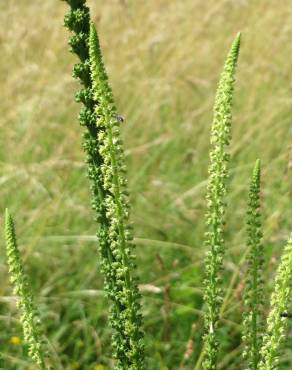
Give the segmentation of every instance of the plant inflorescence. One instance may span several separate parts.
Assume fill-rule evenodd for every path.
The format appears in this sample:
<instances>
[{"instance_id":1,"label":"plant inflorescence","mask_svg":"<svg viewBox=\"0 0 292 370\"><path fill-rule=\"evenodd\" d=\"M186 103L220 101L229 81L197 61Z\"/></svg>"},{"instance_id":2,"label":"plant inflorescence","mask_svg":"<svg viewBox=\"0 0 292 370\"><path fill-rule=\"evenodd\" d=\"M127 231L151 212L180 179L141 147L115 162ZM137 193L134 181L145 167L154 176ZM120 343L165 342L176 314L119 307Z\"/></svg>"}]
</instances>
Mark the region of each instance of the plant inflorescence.
<instances>
[{"instance_id":1,"label":"plant inflorescence","mask_svg":"<svg viewBox=\"0 0 292 370\"><path fill-rule=\"evenodd\" d=\"M224 247L223 231L224 223L226 187L226 181L228 177L228 167L229 155L226 149L230 142L231 136L231 115L234 85L234 78L240 46L240 34L238 34L233 43L223 70L219 83L214 106L214 116L211 134L211 145L210 156L209 177L207 189L207 200L208 210L206 220L207 225L206 240L206 244L209 249L206 257L205 300L206 304L205 321L204 355L203 368L206 370L212 370L216 368L217 354L218 350L217 329L219 318L219 313L222 300L221 273L223 263Z\"/></svg>"},{"instance_id":2,"label":"plant inflorescence","mask_svg":"<svg viewBox=\"0 0 292 370\"><path fill-rule=\"evenodd\" d=\"M129 206L127 184L125 176L126 168L120 133L120 123L113 96L103 62L97 33L95 27L91 25L89 44L90 48L90 62L94 96L96 102L97 126L101 128L98 137L99 151L104 163L101 168L103 187L107 193L104 199L107 216L109 220L108 237L111 252L114 258L114 262L107 259L103 260L103 270L105 274L115 276L115 283L106 287L109 296L115 304L115 310L112 314L112 325L116 331L114 342L119 363L117 368L131 370L144 368L144 359L143 334L141 330L142 320L140 312L139 294L136 280L131 273L135 266L132 252L133 246L132 231L129 222Z\"/></svg>"},{"instance_id":3,"label":"plant inflorescence","mask_svg":"<svg viewBox=\"0 0 292 370\"><path fill-rule=\"evenodd\" d=\"M14 288L14 292L17 297L17 304L21 314L21 321L25 340L28 346L30 356L40 368L42 370L48 369L45 364L45 358L42 337L42 333L38 311L33 299L31 287L24 271L20 255L17 244L14 222L11 215L9 213L6 209L5 220L5 234L7 249L7 260L9 268L10 278Z\"/></svg>"},{"instance_id":4,"label":"plant inflorescence","mask_svg":"<svg viewBox=\"0 0 292 370\"><path fill-rule=\"evenodd\" d=\"M73 34L69 40L70 49L81 60L74 66L73 76L80 81L82 88L76 95L76 99L82 106L79 116L80 125L85 128L83 143L92 193L92 204L99 227L97 231L101 271L104 277L104 288L111 303L109 321L112 328L112 345L116 370L145 370L144 347L140 298L135 270L135 258L133 254L133 234L130 221L130 210L123 145L120 135L120 119L111 89L103 60L97 31L90 19L90 13L85 0L65 0L70 6L70 11L65 17L65 25ZM241 37L238 33L233 43L225 64L219 83L215 100L211 139L209 174L207 189L206 242L207 247L204 302L205 303L203 348L195 369L200 369L201 363L204 370L216 370L218 366L218 358L220 341L218 330L220 319L220 311L223 295L222 271L225 251L224 236L227 184L229 173L229 153L228 148L231 138L231 130L233 95L236 69L240 46ZM285 249L276 275L274 291L271 298L271 309L267 319L267 328L263 325L264 289L262 277L264 258L264 249L262 243L260 200L261 165L259 159L255 165L250 185L247 215L247 241L248 251L244 298L245 308L242 339L244 346L244 356L249 370L278 370L280 346L286 336L288 313L287 311L292 292L292 235ZM25 342L28 346L30 355L41 370L47 369L41 328L37 308L33 300L31 288L25 274L17 245L13 220L6 210L5 231L9 271L20 310Z\"/></svg>"},{"instance_id":5,"label":"plant inflorescence","mask_svg":"<svg viewBox=\"0 0 292 370\"><path fill-rule=\"evenodd\" d=\"M112 93L102 59L98 37L93 25L90 28L90 19L89 10L85 5L85 1L72 1L66 1L71 5L71 10L65 18L65 24L74 34L69 41L72 51L77 54L81 62L74 67L74 76L79 78L84 87L77 95L77 100L84 104L79 117L81 125L86 126L87 131L84 137L84 148L87 155L88 172L91 182L93 207L97 214L97 220L100 226L98 233L101 267L105 282L104 287L112 303L110 318L110 323L114 330L112 343L117 361L116 369L144 369L144 353L142 325L142 317L140 311L140 297L136 280L133 275L134 263L132 233L129 221L129 209L128 194L125 174L126 170L120 133L119 120Z\"/></svg>"},{"instance_id":6,"label":"plant inflorescence","mask_svg":"<svg viewBox=\"0 0 292 370\"><path fill-rule=\"evenodd\" d=\"M261 349L261 361L259 365L259 370L277 370L279 365L279 353L280 347L285 338L288 324L287 310L292 294L292 234L284 250L276 276L274 290L271 297L271 309L267 319L267 327L264 335L262 348Z\"/></svg>"},{"instance_id":7,"label":"plant inflorescence","mask_svg":"<svg viewBox=\"0 0 292 370\"><path fill-rule=\"evenodd\" d=\"M259 160L257 160L253 171L249 193L247 217L247 231L248 237L247 244L250 249L247 260L248 264L247 272L246 276L244 297L245 309L243 320L243 342L245 345L243 356L247 361L250 370L257 370L260 358L260 350L262 343L262 337L264 329L263 324L263 318L264 314L263 310L264 300L264 283L262 275L263 271L264 255L262 241L260 202L260 197L261 165Z\"/></svg>"}]
</instances>

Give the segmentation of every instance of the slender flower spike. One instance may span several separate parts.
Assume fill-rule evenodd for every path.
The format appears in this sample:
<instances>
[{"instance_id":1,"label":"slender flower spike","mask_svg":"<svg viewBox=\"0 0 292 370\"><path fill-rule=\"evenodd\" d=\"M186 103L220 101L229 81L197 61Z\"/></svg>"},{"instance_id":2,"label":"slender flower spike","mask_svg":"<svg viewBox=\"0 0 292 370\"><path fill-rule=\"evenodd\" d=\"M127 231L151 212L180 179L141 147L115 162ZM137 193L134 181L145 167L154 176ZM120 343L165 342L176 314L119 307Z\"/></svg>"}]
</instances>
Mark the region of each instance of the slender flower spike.
<instances>
[{"instance_id":1,"label":"slender flower spike","mask_svg":"<svg viewBox=\"0 0 292 370\"><path fill-rule=\"evenodd\" d=\"M90 25L90 13L85 0L64 0L69 4L71 8L69 12L65 17L64 21L65 25L74 34L69 38L69 43L72 53L76 54L81 61L74 66L73 73L73 77L79 80L83 87L76 95L76 101L83 104L79 116L80 125L85 127L85 132L83 136L83 145L86 155L86 159L88 171L88 176L91 182L92 200L92 206L96 213L96 219L100 225L100 233L107 229L107 223L103 199L104 193L102 185L101 172L100 168L103 163L100 153L99 155L97 138L99 131L95 124L96 120L95 108L95 103L93 99L89 62L89 48L88 44Z\"/></svg>"},{"instance_id":2,"label":"slender flower spike","mask_svg":"<svg viewBox=\"0 0 292 370\"><path fill-rule=\"evenodd\" d=\"M116 281L106 287L107 293L114 303L117 310L113 311L111 318L111 324L115 331L114 345L117 359L117 369L124 370L133 370L144 369L144 359L143 336L141 329L140 299L136 280L132 274L134 267L134 258L132 254L132 233L129 223L129 205L126 179L125 174L125 162L120 133L120 122L113 96L102 58L97 32L92 23L90 31L89 45L91 74L96 105L97 126L99 130L98 140L99 144L99 152L104 163L101 167L101 176L105 197L106 214L108 218L108 238L111 253L114 257L114 262L103 266L105 275L112 275L117 277Z\"/></svg>"},{"instance_id":3,"label":"slender flower spike","mask_svg":"<svg viewBox=\"0 0 292 370\"><path fill-rule=\"evenodd\" d=\"M292 233L284 250L278 270L276 275L274 291L271 297L271 309L267 321L267 328L263 340L263 345L261 349L261 353L262 359L259 365L259 370L278 370L279 354L280 347L286 336L288 321L288 312L287 314L288 305L292 298Z\"/></svg>"},{"instance_id":4,"label":"slender flower spike","mask_svg":"<svg viewBox=\"0 0 292 370\"><path fill-rule=\"evenodd\" d=\"M110 321L114 329L113 344L117 361L117 369L143 369L144 357L142 338L142 333L139 328L141 324L141 320L138 289L130 271L133 266L133 256L131 256L131 236L130 227L122 224L121 220L128 217L127 192L125 188L125 179L119 178L119 186L120 202L116 203L119 210L117 215L112 205L112 191L117 183L111 183L110 168L113 162L109 162L109 158L104 155L104 149L108 144L106 125L98 124L95 106L100 104L99 99L94 99L90 71L89 48L90 14L85 0L64 0L70 5L71 9L65 17L65 26L74 33L69 40L70 50L79 57L80 62L74 66L73 76L81 81L83 88L76 94L76 100L83 105L79 117L80 124L86 128L84 136L84 147L88 170L88 175L91 181L92 199L92 205L97 214L96 219L99 224L98 236L99 244L101 269L104 276L104 288L112 303ZM126 170L121 164L122 150L121 143L115 132L119 127L114 127L113 132L113 142L116 148L115 159L119 164L113 164L114 171L120 173ZM101 103L109 97L101 95ZM119 234L119 240L117 240L117 229ZM117 114L115 118L120 122Z\"/></svg>"},{"instance_id":5,"label":"slender flower spike","mask_svg":"<svg viewBox=\"0 0 292 370\"><path fill-rule=\"evenodd\" d=\"M14 294L17 295L18 299L17 305L21 312L21 322L23 327L24 339L28 346L29 350L29 354L33 360L39 367L42 370L46 370L42 340L42 333L40 327L39 315L36 307L34 303L31 291L31 288L26 275L25 275L22 263L17 244L13 219L6 209L5 222L5 234L7 249L7 260L9 268L10 280L14 287Z\"/></svg>"},{"instance_id":6,"label":"slender flower spike","mask_svg":"<svg viewBox=\"0 0 292 370\"><path fill-rule=\"evenodd\" d=\"M257 370L260 358L260 349L262 344L263 322L263 301L264 283L262 278L263 264L264 263L263 248L261 241L262 237L261 226L260 201L260 186L261 168L260 161L257 160L254 168L250 186L247 216L247 231L248 237L247 244L250 249L248 257L248 265L244 296L245 306L245 311L243 317L243 342L245 346L243 355L248 364L248 369L253 370Z\"/></svg>"},{"instance_id":7,"label":"slender flower spike","mask_svg":"<svg viewBox=\"0 0 292 370\"><path fill-rule=\"evenodd\" d=\"M92 207L96 214L96 220L99 225L97 234L99 242L99 246L101 262L101 268L104 275L105 285L110 290L116 283L117 278L111 271L109 266L115 263L116 258L110 249L108 239L109 229L109 225L105 203L105 198L107 191L103 187L103 176L100 168L104 165L103 159L99 152L99 147L98 136L102 134L104 130L96 126L95 102L93 98L92 85L90 73L89 49L90 13L85 0L64 0L69 4L71 8L64 20L65 26L74 34L69 38L69 43L72 52L78 56L80 62L75 65L73 71L73 77L79 80L83 87L76 95L76 101L82 103L82 107L79 116L80 125L85 127L85 132L83 136L83 147L86 154L87 169L92 195ZM114 310L118 313L118 306Z\"/></svg>"},{"instance_id":8,"label":"slender flower spike","mask_svg":"<svg viewBox=\"0 0 292 370\"><path fill-rule=\"evenodd\" d=\"M98 136L102 135L104 131L102 128L96 126L97 117L95 111L95 107L96 103L93 98L92 83L90 74L89 47L88 43L89 39L90 25L90 13L85 0L64 0L69 4L71 8L64 20L65 26L74 34L69 38L69 43L72 52L76 54L81 61L74 66L73 73L73 77L79 80L83 87L76 95L76 101L82 103L82 107L79 116L80 125L85 127L85 132L83 136L83 147L86 154L87 169L92 195L92 207L96 214L95 218L99 225L97 234L101 261L101 268L104 275L105 285L110 290L116 283L117 278L112 272L109 266L115 263L116 259L109 247L108 235L109 233L109 225L105 202L106 191L103 186L103 177L101 168L104 164L103 159L99 151L99 145ZM117 306L114 311L118 312Z\"/></svg>"},{"instance_id":9,"label":"slender flower spike","mask_svg":"<svg viewBox=\"0 0 292 370\"><path fill-rule=\"evenodd\" d=\"M219 83L215 100L213 124L211 134L211 143L209 173L209 177L207 189L207 204L208 208L206 220L207 227L206 238L206 244L210 249L206 257L206 263L205 293L204 297L206 305L205 322L204 353L203 370L212 370L216 369L216 361L218 349L218 343L216 334L219 317L219 312L222 300L222 293L220 275L224 251L224 245L223 234L225 207L224 199L226 194L226 181L228 177L228 167L229 155L226 151L226 147L229 145L231 137L231 113L233 97L234 83L234 77L239 53L240 43L240 34L238 34L233 43L225 64Z\"/></svg>"}]
</instances>

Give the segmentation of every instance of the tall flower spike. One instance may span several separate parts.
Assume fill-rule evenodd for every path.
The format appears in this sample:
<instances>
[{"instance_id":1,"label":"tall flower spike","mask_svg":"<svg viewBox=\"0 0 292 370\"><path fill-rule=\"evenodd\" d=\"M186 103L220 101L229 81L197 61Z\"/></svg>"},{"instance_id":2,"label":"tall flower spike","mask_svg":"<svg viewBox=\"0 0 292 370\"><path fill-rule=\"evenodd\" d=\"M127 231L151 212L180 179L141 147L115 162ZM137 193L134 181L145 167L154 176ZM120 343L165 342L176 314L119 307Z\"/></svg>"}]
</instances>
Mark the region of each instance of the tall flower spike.
<instances>
[{"instance_id":1,"label":"tall flower spike","mask_svg":"<svg viewBox=\"0 0 292 370\"><path fill-rule=\"evenodd\" d=\"M97 32L93 24L91 25L89 42L91 75L92 79L97 118L96 125L100 131L98 135L99 151L104 163L101 168L103 188L106 192L105 199L106 212L109 224L108 240L110 245L110 250L115 259L114 263L104 266L105 274L112 274L118 278L111 286L106 286L108 296L112 299L119 311L114 311L111 317L111 325L115 330L114 345L118 362L117 369L124 370L133 370L144 369L144 357L143 334L141 330L142 319L140 312L139 294L136 280L132 274L134 267L132 233L129 223L129 205L126 179L125 174L126 167L120 134L120 122L113 96L102 58Z\"/></svg>"},{"instance_id":2,"label":"tall flower spike","mask_svg":"<svg viewBox=\"0 0 292 370\"><path fill-rule=\"evenodd\" d=\"M263 301L264 283L262 277L264 258L263 253L261 225L260 200L260 187L261 169L260 160L257 159L253 172L249 193L247 217L247 231L248 237L247 244L250 249L248 257L248 265L244 296L245 310L243 317L243 342L245 346L243 355L248 364L248 369L253 370L257 370L260 359L260 349L262 344L263 322Z\"/></svg>"},{"instance_id":3,"label":"tall flower spike","mask_svg":"<svg viewBox=\"0 0 292 370\"><path fill-rule=\"evenodd\" d=\"M109 224L106 213L105 200L105 196L107 192L103 187L103 176L101 171L101 167L104 163L99 151L98 135L102 133L102 129L96 126L95 102L93 99L92 85L90 73L89 48L88 44L90 27L90 13L85 0L64 0L70 5L71 9L64 19L65 26L74 33L69 40L69 44L71 47L71 51L79 57L80 62L75 65L73 71L73 77L79 80L83 87L76 95L76 101L82 103L82 107L79 116L80 125L86 128L83 138L83 147L86 154L87 169L92 195L92 207L96 214L96 220L99 224L99 228L97 234L99 242L99 247L101 259L101 268L104 274L105 285L109 287L114 285L117 278L110 270L108 266L115 262L115 258L110 249L108 241L109 228Z\"/></svg>"},{"instance_id":4,"label":"tall flower spike","mask_svg":"<svg viewBox=\"0 0 292 370\"><path fill-rule=\"evenodd\" d=\"M210 249L207 254L205 263L206 267L205 290L204 298L206 305L205 319L204 351L203 370L212 370L216 369L216 361L218 349L218 344L216 332L219 319L219 313L222 300L222 294L220 272L223 263L224 245L223 234L225 207L224 199L226 194L226 181L228 177L228 167L229 155L226 151L226 147L229 145L231 137L231 113L233 97L234 83L234 77L239 53L240 43L240 34L238 34L233 43L225 64L219 83L215 100L213 123L211 133L211 146L210 155L209 176L207 190L207 203L208 209L206 219L207 230L206 235L206 244Z\"/></svg>"},{"instance_id":5,"label":"tall flower spike","mask_svg":"<svg viewBox=\"0 0 292 370\"><path fill-rule=\"evenodd\" d=\"M23 328L24 337L25 341L28 345L29 350L29 354L33 360L39 367L42 370L46 370L44 358L44 351L42 341L42 333L40 327L39 315L36 307L34 303L31 291L31 288L26 275L25 275L22 263L17 244L13 219L6 209L5 220L5 234L7 249L7 260L9 268L10 280L14 287L14 293L18 298L17 306L21 312L21 321Z\"/></svg>"},{"instance_id":6,"label":"tall flower spike","mask_svg":"<svg viewBox=\"0 0 292 370\"><path fill-rule=\"evenodd\" d=\"M86 128L83 138L83 147L86 154L86 159L92 194L92 206L96 213L96 219L100 225L100 233L107 229L107 223L103 199L104 195L102 184L100 167L103 163L102 158L99 153L98 148L97 138L99 131L95 124L96 120L96 116L94 107L95 103L93 99L91 78L90 78L89 55L89 48L88 44L90 25L90 13L85 0L64 0L70 5L71 9L64 19L65 26L74 33L69 40L69 44L71 48L71 52L76 54L81 61L75 65L73 71L73 77L79 80L83 87L76 95L76 101L82 103L82 107L79 116L80 125ZM98 234L99 239L103 239L103 237Z\"/></svg>"},{"instance_id":7,"label":"tall flower spike","mask_svg":"<svg viewBox=\"0 0 292 370\"><path fill-rule=\"evenodd\" d=\"M117 359L117 369L123 369L128 368L127 361L137 365L136 369L143 369L143 345L141 340L142 334L139 330L135 329L134 334L128 335L123 325L119 326L118 319L123 320L123 316L127 315L131 315L130 310L124 311L124 304L121 305L120 292L120 285L122 284L120 266L119 262L120 258L111 240L112 229L111 212L109 212L106 202L110 193L109 187L104 187L105 182L103 169L107 166L100 152L99 146L105 131L105 127L96 124L97 118L95 111L95 105L100 102L93 100L92 83L90 73L89 48L88 42L89 38L90 22L90 13L85 0L65 0L71 7L70 11L65 17L65 25L73 34L68 43L71 47L71 51L79 56L80 62L74 66L73 75L75 78L79 79L83 87L81 91L77 93L76 98L77 102L81 102L83 105L79 116L80 124L86 127L86 131L84 135L84 147L88 170L88 175L91 181L92 199L92 205L97 214L96 218L99 224L99 229L97 234L99 242L100 258L101 269L104 276L104 286L106 291L112 302L110 322L115 329L113 336L113 345ZM142 318L138 312L140 308L136 297L133 301L133 305L135 312L132 317L139 327ZM138 296L138 293L133 282L133 296ZM129 231L125 229L125 235L130 238ZM127 330L131 331L130 324ZM138 356L141 360L137 360ZM135 345L132 345L132 340Z\"/></svg>"},{"instance_id":8,"label":"tall flower spike","mask_svg":"<svg viewBox=\"0 0 292 370\"><path fill-rule=\"evenodd\" d=\"M82 107L79 116L80 125L86 128L83 138L83 147L86 154L87 169L92 193L92 206L96 214L96 220L100 226L97 234L99 241L99 246L102 256L110 261L115 261L109 250L107 240L108 228L108 224L104 199L106 191L103 188L103 182L101 170L101 166L104 164L98 148L99 144L97 138L99 134L102 130L96 126L96 122L95 103L93 97L91 77L90 76L89 47L88 43L90 27L90 13L85 0L64 0L70 5L71 9L65 17L64 21L65 25L73 34L69 40L69 44L71 47L71 51L79 57L80 62L75 65L73 71L73 77L79 80L83 87L76 95L76 101L82 103ZM111 279L115 278L112 275Z\"/></svg>"},{"instance_id":9,"label":"tall flower spike","mask_svg":"<svg viewBox=\"0 0 292 370\"><path fill-rule=\"evenodd\" d=\"M291 302L292 294L292 233L284 250L278 270L276 275L274 291L271 297L271 309L267 321L267 328L263 340L263 345L261 349L261 353L262 359L259 365L259 370L279 370L278 364L279 360L278 358L280 347L285 338L288 324L287 311L289 302Z\"/></svg>"},{"instance_id":10,"label":"tall flower spike","mask_svg":"<svg viewBox=\"0 0 292 370\"><path fill-rule=\"evenodd\" d=\"M109 231L109 225L105 203L105 197L107 192L103 187L103 176L101 171L101 167L104 163L99 151L98 135L103 133L104 130L96 126L96 122L95 103L93 99L92 85L90 73L89 58L89 45L88 45L90 26L90 13L85 0L65 0L72 8L65 17L65 26L74 33L69 40L70 50L79 57L80 62L75 65L73 71L73 77L80 80L83 87L76 95L76 101L82 103L82 107L79 116L80 125L86 128L83 138L83 147L86 154L86 158L88 175L91 183L92 199L92 206L96 214L96 220L99 224L99 228L97 234L99 242L100 260L101 269L104 275L105 290L113 292L116 285L117 276L113 272L111 268L116 262L116 258L113 254L110 248L108 239ZM119 313L119 306L114 302L111 311L111 315L117 316Z\"/></svg>"}]
</instances>

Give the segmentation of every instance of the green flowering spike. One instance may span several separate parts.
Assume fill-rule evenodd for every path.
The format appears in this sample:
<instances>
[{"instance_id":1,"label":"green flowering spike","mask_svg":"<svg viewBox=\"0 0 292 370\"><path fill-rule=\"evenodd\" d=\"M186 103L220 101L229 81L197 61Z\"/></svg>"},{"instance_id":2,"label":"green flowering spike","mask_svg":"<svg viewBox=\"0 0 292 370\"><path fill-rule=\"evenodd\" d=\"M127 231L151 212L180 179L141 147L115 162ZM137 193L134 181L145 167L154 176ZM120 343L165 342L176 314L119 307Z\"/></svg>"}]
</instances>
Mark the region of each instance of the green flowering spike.
<instances>
[{"instance_id":1,"label":"green flowering spike","mask_svg":"<svg viewBox=\"0 0 292 370\"><path fill-rule=\"evenodd\" d=\"M203 368L206 370L212 370L216 369L216 361L218 349L218 344L216 332L219 319L219 312L222 300L222 292L220 276L220 271L222 267L224 248L223 232L225 207L224 199L226 194L226 181L228 177L228 167L229 155L226 150L231 138L231 113L234 85L234 78L240 45L240 34L238 34L233 43L223 70L219 83L216 96L214 108L214 115L211 136L211 143L209 173L209 177L207 189L207 204L208 208L206 220L207 227L206 238L206 244L210 249L207 254L205 263L206 267L205 290L204 300L206 304L205 323L204 350L204 355Z\"/></svg>"},{"instance_id":2,"label":"green flowering spike","mask_svg":"<svg viewBox=\"0 0 292 370\"><path fill-rule=\"evenodd\" d=\"M243 317L243 342L245 346L243 355L248 364L248 369L253 370L257 370L260 359L260 349L262 344L263 322L263 301L264 283L262 277L264 258L263 253L261 225L260 200L260 185L261 169L260 160L257 160L254 168L250 186L247 216L247 231L248 237L247 244L250 249L248 257L248 267L244 293L245 309Z\"/></svg>"},{"instance_id":3,"label":"green flowering spike","mask_svg":"<svg viewBox=\"0 0 292 370\"><path fill-rule=\"evenodd\" d=\"M99 241L99 247L101 255L101 267L105 266L116 261L112 254L107 240L108 236L108 224L104 199L106 192L103 188L103 183L101 167L104 163L99 151L98 136L102 130L96 126L95 101L93 100L92 85L90 73L89 58L89 47L88 43L90 26L90 13L85 0L65 0L70 5L71 9L65 17L64 21L65 25L73 34L69 41L72 52L78 55L80 62L74 66L73 72L73 76L79 80L83 87L76 95L76 101L83 104L79 116L80 125L86 128L83 138L83 147L86 154L87 169L92 195L92 207L96 214L96 220L100 226L97 234ZM116 276L111 273L107 273L105 277L105 284L111 286L115 284Z\"/></svg>"},{"instance_id":4,"label":"green flowering spike","mask_svg":"<svg viewBox=\"0 0 292 370\"><path fill-rule=\"evenodd\" d=\"M271 309L267 321L267 327L265 335L264 333L263 344L261 350L262 359L259 365L259 370L278 370L279 368L278 364L279 358L278 358L280 347L285 338L288 324L287 311L289 302L291 302L292 294L292 233L284 250L278 270L276 275L274 291L271 297Z\"/></svg>"},{"instance_id":5,"label":"green flowering spike","mask_svg":"<svg viewBox=\"0 0 292 370\"><path fill-rule=\"evenodd\" d=\"M92 206L96 213L96 218L100 225L102 230L107 228L107 224L103 199L104 195L104 191L102 185L100 168L103 162L98 150L98 146L97 137L100 130L95 125L96 119L95 108L95 103L93 99L89 62L89 48L88 44L90 25L90 13L85 0L65 0L71 7L69 12L65 17L64 21L65 25L73 34L68 41L71 47L71 51L79 57L80 62L75 65L73 71L73 77L79 80L83 87L76 95L76 101L83 104L79 116L80 124L86 128L83 138L83 147L86 154L86 159L88 171L88 176L91 182L92 200Z\"/></svg>"},{"instance_id":6,"label":"green flowering spike","mask_svg":"<svg viewBox=\"0 0 292 370\"><path fill-rule=\"evenodd\" d=\"M92 82L90 72L89 47L90 13L85 0L66 0L72 9L65 17L65 25L73 34L69 41L72 52L78 55L80 62L74 66L73 76L81 81L83 89L76 94L76 100L83 104L79 116L80 124L86 127L83 146L85 151L88 169L88 175L91 181L92 199L92 205L97 215L96 219L100 225L98 233L101 270L104 276L104 288L112 302L110 318L110 322L114 328L113 341L117 363L117 369L143 369L144 356L143 351L142 334L140 330L141 320L138 289L135 281L130 272L134 261L130 251L132 235L128 223L123 223L128 216L128 206L126 184L126 179L119 177L119 204L119 222L112 211L111 202L113 201L111 192L115 184L110 184L105 170L111 165L103 154L103 148L107 142L107 131L104 125L96 124L98 116L95 111L95 106L99 104L99 100L93 97ZM115 158L119 163L118 173L122 174L126 168L121 164L122 152L121 142L116 135L113 139L116 147ZM117 239L117 229L119 233L119 239ZM117 166L114 163L115 172Z\"/></svg>"},{"instance_id":7,"label":"green flowering spike","mask_svg":"<svg viewBox=\"0 0 292 370\"><path fill-rule=\"evenodd\" d=\"M39 315L36 307L34 303L29 282L24 272L21 259L17 245L17 244L13 219L6 209L5 220L5 234L7 249L7 260L9 268L10 280L14 287L14 294L18 296L18 307L21 312L21 322L23 327L24 339L28 346L29 350L29 354L41 370L44 370L48 368L45 366L43 346L41 338L42 338L42 333L40 327Z\"/></svg>"},{"instance_id":8,"label":"green flowering spike","mask_svg":"<svg viewBox=\"0 0 292 370\"><path fill-rule=\"evenodd\" d=\"M112 254L115 258L115 262L108 266L104 266L104 269L109 268L109 272L117 276L116 285L111 287L106 287L108 296L112 299L119 308L119 312L111 315L111 325L115 329L114 342L117 361L117 369L130 370L144 369L144 358L143 335L141 328L140 299L136 281L132 274L134 267L132 233L129 223L129 206L127 186L125 175L126 168L124 154L120 137L120 121L102 58L98 37L95 27L91 24L89 43L91 72L96 110L97 119L96 124L100 131L98 135L99 151L104 163L101 167L101 178L103 182L103 188L106 192L105 197L106 213L109 224L109 232L108 237Z\"/></svg>"}]
</instances>

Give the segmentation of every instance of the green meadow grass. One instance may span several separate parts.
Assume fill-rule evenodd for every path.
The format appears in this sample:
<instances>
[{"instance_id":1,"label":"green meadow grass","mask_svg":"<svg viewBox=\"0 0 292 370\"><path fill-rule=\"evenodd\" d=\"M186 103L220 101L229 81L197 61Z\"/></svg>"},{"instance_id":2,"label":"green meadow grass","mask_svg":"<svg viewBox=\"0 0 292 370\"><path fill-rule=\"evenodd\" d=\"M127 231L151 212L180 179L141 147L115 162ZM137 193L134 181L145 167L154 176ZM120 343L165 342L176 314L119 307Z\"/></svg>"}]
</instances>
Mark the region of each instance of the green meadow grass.
<instances>
[{"instance_id":1,"label":"green meadow grass","mask_svg":"<svg viewBox=\"0 0 292 370\"><path fill-rule=\"evenodd\" d=\"M122 131L126 147L139 270L146 334L146 346L150 370L178 369L187 370L194 369L195 360L200 354L200 342L203 330L202 314L203 262L205 251L203 243L206 206L205 200L210 128L216 86L228 48L239 29L243 36L236 86L231 149L232 154L226 229L225 296L221 314L224 325L220 331L223 352L219 369L238 370L242 362L240 355L241 325L244 264L246 255L244 221L250 174L256 158L261 157L264 244L267 263L264 276L268 293L272 289L274 272L291 228L292 172L292 81L291 60L292 14L289 1L231 1L199 0L93 1L89 2L98 27L105 60L119 110L125 118ZM10 0L0 3L0 37L1 49L0 72L1 93L0 116L0 207L2 216L7 205L15 215L20 247L30 277L52 348L54 369L111 370L110 331L107 324L107 303L103 294L95 237L96 226L92 219L89 189L81 143L81 129L77 121L78 107L73 98L77 85L71 77L71 69L76 59L67 52L67 33L62 24L67 7L62 1ZM32 368L21 341L22 332L8 280L4 243L1 239L0 260L1 285L0 308L0 347L7 370ZM291 322L289 336L282 358L281 370L288 370L292 364Z\"/></svg>"}]
</instances>

